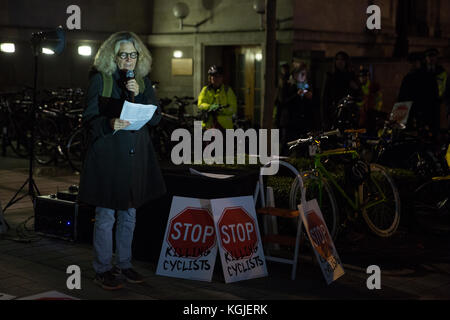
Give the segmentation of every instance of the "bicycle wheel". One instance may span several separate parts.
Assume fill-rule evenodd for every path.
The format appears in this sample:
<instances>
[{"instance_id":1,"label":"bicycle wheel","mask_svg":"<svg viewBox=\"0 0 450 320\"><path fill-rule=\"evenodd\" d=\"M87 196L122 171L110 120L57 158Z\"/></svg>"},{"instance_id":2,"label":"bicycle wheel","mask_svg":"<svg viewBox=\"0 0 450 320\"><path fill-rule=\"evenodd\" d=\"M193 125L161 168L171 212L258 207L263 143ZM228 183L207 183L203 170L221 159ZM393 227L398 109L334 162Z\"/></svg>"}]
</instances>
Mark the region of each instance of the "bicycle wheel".
<instances>
[{"instance_id":1,"label":"bicycle wheel","mask_svg":"<svg viewBox=\"0 0 450 320\"><path fill-rule=\"evenodd\" d=\"M413 206L415 223L422 229L440 233L448 233L450 230L450 176L440 178L427 181L415 190L413 200Z\"/></svg>"},{"instance_id":2,"label":"bicycle wheel","mask_svg":"<svg viewBox=\"0 0 450 320\"><path fill-rule=\"evenodd\" d=\"M58 153L57 154L58 127L55 121L51 119L45 118L39 118L36 122L35 136L34 147L34 158L39 164L46 165L57 159Z\"/></svg>"},{"instance_id":3,"label":"bicycle wheel","mask_svg":"<svg viewBox=\"0 0 450 320\"><path fill-rule=\"evenodd\" d=\"M313 172L304 172L301 174L306 191L306 201L309 201L313 199L317 199L318 204L328 229L333 240L337 237L339 229L339 217L337 204L332 190L326 179L320 178ZM299 181L296 178L291 188L289 203L291 209L297 209L297 205L301 202L301 194Z\"/></svg>"},{"instance_id":4,"label":"bicycle wheel","mask_svg":"<svg viewBox=\"0 0 450 320\"><path fill-rule=\"evenodd\" d=\"M6 137L7 142L11 149L17 156L25 158L29 156L29 140L27 135L26 130L22 130L18 123L10 122L8 126L5 131Z\"/></svg>"},{"instance_id":5,"label":"bicycle wheel","mask_svg":"<svg viewBox=\"0 0 450 320\"><path fill-rule=\"evenodd\" d=\"M371 163L370 166L370 175L359 187L360 200L362 200L362 214L365 221L371 231L381 237L390 237L395 233L399 225L400 219L400 199L398 191L392 179L383 166Z\"/></svg>"},{"instance_id":6,"label":"bicycle wheel","mask_svg":"<svg viewBox=\"0 0 450 320\"><path fill-rule=\"evenodd\" d=\"M440 165L437 160L430 152L426 152L416 151L407 159L407 168L413 172L420 177L425 178L436 176L441 174L440 169Z\"/></svg>"},{"instance_id":7,"label":"bicycle wheel","mask_svg":"<svg viewBox=\"0 0 450 320\"><path fill-rule=\"evenodd\" d=\"M86 130L83 128L79 128L71 135L66 145L66 153L67 159L72 169L78 172L81 172L82 166L87 148L87 139L88 139Z\"/></svg>"},{"instance_id":8,"label":"bicycle wheel","mask_svg":"<svg viewBox=\"0 0 450 320\"><path fill-rule=\"evenodd\" d=\"M161 160L170 160L171 154L171 146L172 142L171 141L171 137L168 132L160 127L154 129L151 133L151 138L156 152Z\"/></svg>"}]
</instances>

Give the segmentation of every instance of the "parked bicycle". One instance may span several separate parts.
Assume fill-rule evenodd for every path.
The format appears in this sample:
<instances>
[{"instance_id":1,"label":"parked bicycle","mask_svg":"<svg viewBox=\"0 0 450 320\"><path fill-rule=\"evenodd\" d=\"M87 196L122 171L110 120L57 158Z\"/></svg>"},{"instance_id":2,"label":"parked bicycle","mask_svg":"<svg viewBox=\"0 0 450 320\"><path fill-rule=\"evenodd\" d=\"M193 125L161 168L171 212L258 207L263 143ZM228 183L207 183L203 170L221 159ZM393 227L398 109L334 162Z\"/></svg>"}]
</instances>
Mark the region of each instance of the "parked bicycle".
<instances>
[{"instance_id":1,"label":"parked bicycle","mask_svg":"<svg viewBox=\"0 0 450 320\"><path fill-rule=\"evenodd\" d=\"M1 116L0 121L2 136L2 154L6 155L8 145L14 153L20 157L29 157L29 143L31 124L31 120L29 110L32 106L32 100L26 89L21 92L16 93L2 94L0 98L0 112Z\"/></svg>"},{"instance_id":2,"label":"parked bicycle","mask_svg":"<svg viewBox=\"0 0 450 320\"><path fill-rule=\"evenodd\" d=\"M339 129L306 138L293 141L288 143L290 149L306 144L309 148L309 152L314 161L313 170L302 173L303 181L306 187L307 199L316 198L318 202L331 235L336 238L341 225L338 207L332 185L351 210L347 211L342 225L346 225L348 221L354 221L361 215L369 228L373 233L381 237L390 237L396 232L400 221L400 197L393 180L382 165L364 162L357 150L344 148L324 151L321 148L321 143L333 135L339 134ZM346 160L344 185L338 182L336 178L325 166L329 159L335 157L342 161ZM291 189L290 200L290 207L295 209L299 201L299 183ZM363 131L350 129L345 132L351 134L357 134Z\"/></svg>"},{"instance_id":3,"label":"parked bicycle","mask_svg":"<svg viewBox=\"0 0 450 320\"><path fill-rule=\"evenodd\" d=\"M428 231L448 232L450 229L450 175L443 177L433 177L422 184L414 190L413 201L414 219L416 224L421 228L428 229Z\"/></svg>"},{"instance_id":4,"label":"parked bicycle","mask_svg":"<svg viewBox=\"0 0 450 320\"><path fill-rule=\"evenodd\" d=\"M35 149L37 162L44 165L52 163L56 165L60 162L65 162L64 148L64 144L80 124L81 120L82 109L65 112L57 109L40 107L37 112L39 120L37 129L38 135L38 139L36 139Z\"/></svg>"},{"instance_id":5,"label":"parked bicycle","mask_svg":"<svg viewBox=\"0 0 450 320\"><path fill-rule=\"evenodd\" d=\"M174 144L171 140L172 132L177 129L181 128L186 129L193 134L193 132L195 117L186 114L186 107L192 104L197 104L193 97L186 96L182 97L174 96L173 99L164 98L160 100L160 103L162 111L162 117L160 122L157 127L152 127L151 135L154 146L161 160L169 160L171 156L171 151Z\"/></svg>"},{"instance_id":6,"label":"parked bicycle","mask_svg":"<svg viewBox=\"0 0 450 320\"><path fill-rule=\"evenodd\" d=\"M375 137L362 134L357 139L357 144L364 156L372 162L378 163L385 166L407 169L411 171L420 178L429 178L435 176L443 176L448 174L448 166L446 165L445 156L448 144L444 142L440 145L436 145L436 143L426 132L408 131L404 125L393 120L388 120L384 122L384 127L380 130L379 135Z\"/></svg>"}]
</instances>

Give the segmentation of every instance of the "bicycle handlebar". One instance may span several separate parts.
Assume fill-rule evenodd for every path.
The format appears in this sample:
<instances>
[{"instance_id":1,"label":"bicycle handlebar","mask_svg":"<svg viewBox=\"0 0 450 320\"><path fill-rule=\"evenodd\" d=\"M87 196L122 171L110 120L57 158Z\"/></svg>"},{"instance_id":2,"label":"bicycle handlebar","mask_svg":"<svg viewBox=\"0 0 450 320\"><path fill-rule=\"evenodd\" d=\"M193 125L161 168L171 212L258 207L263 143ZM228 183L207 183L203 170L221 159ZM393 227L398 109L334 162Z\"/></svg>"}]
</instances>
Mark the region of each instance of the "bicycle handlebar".
<instances>
[{"instance_id":1,"label":"bicycle handlebar","mask_svg":"<svg viewBox=\"0 0 450 320\"><path fill-rule=\"evenodd\" d=\"M339 135L341 130L337 129L336 130L324 132L323 133L318 135L319 136L312 137L314 136L310 136L307 138L301 138L287 143L288 147L292 147L299 144L309 143L317 139L326 139L330 136Z\"/></svg>"},{"instance_id":2,"label":"bicycle handlebar","mask_svg":"<svg viewBox=\"0 0 450 320\"><path fill-rule=\"evenodd\" d=\"M339 129L335 129L335 130L325 132L320 136L327 136L327 137L329 136L340 135L340 133L341 133Z\"/></svg>"},{"instance_id":3,"label":"bicycle handlebar","mask_svg":"<svg viewBox=\"0 0 450 320\"><path fill-rule=\"evenodd\" d=\"M288 146L292 146L305 143L311 142L313 139L313 137L308 137L310 138L301 139L301 138L294 141L292 141L287 143Z\"/></svg>"}]
</instances>

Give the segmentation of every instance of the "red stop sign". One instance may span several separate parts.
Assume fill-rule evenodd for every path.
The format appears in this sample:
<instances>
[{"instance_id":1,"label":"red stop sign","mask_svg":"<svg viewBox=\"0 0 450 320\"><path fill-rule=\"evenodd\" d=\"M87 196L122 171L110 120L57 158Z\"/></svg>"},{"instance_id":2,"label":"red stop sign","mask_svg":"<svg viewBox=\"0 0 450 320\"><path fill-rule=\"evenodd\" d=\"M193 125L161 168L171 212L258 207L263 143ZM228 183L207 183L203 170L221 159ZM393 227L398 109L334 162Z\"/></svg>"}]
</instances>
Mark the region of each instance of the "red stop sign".
<instances>
[{"instance_id":1,"label":"red stop sign","mask_svg":"<svg viewBox=\"0 0 450 320\"><path fill-rule=\"evenodd\" d=\"M249 257L256 251L258 239L257 234L256 224L253 218L241 207L234 207L232 208L225 208L219 221L218 226L221 237L221 244L224 250L230 254L233 258L238 259Z\"/></svg>"},{"instance_id":2,"label":"red stop sign","mask_svg":"<svg viewBox=\"0 0 450 320\"><path fill-rule=\"evenodd\" d=\"M177 255L182 257L197 258L204 254L207 255L212 247L214 247L216 240L215 241L214 221L209 211L205 209L188 207L170 220L169 231L167 238L167 240L175 251Z\"/></svg>"},{"instance_id":3,"label":"red stop sign","mask_svg":"<svg viewBox=\"0 0 450 320\"><path fill-rule=\"evenodd\" d=\"M319 254L326 259L331 255L333 251L332 246L332 241L330 237L326 227L322 219L321 220L315 211L308 212L307 219L308 223L309 231L313 245Z\"/></svg>"}]
</instances>

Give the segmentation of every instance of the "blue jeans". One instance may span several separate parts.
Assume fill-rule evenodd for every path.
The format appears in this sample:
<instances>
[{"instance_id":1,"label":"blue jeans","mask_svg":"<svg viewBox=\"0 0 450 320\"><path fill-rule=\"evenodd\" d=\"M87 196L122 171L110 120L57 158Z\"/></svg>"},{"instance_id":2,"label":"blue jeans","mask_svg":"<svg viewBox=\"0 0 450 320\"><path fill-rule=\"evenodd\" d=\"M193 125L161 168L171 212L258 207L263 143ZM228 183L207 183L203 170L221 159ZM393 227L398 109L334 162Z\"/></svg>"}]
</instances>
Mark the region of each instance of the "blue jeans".
<instances>
[{"instance_id":1,"label":"blue jeans","mask_svg":"<svg viewBox=\"0 0 450 320\"><path fill-rule=\"evenodd\" d=\"M112 266L113 244L113 236L112 232L115 221L115 210L101 207L96 207L96 211L93 242L95 258L94 256L93 266L96 273L102 273L111 270ZM136 209L130 208L127 210L117 210L117 223L115 232L116 246L115 264L121 269L131 268L132 246L133 235L135 226L136 216Z\"/></svg>"}]
</instances>

